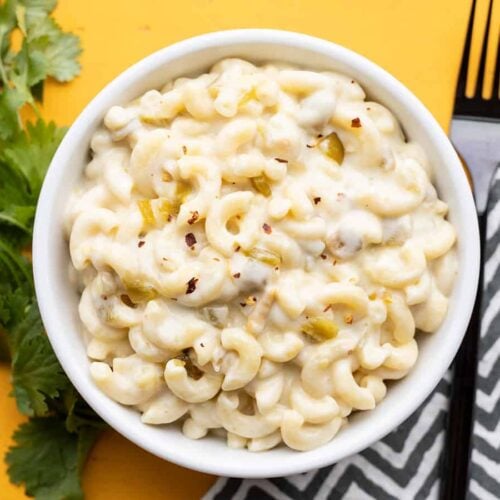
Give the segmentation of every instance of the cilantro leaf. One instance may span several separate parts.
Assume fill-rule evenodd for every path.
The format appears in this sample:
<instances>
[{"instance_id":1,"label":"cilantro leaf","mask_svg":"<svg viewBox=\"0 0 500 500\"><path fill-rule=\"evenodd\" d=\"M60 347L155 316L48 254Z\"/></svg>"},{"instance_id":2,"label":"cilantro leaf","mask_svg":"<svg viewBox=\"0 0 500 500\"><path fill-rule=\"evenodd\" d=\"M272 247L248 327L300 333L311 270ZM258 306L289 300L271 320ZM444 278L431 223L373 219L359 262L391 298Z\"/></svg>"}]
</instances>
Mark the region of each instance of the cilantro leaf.
<instances>
[{"instance_id":1,"label":"cilantro leaf","mask_svg":"<svg viewBox=\"0 0 500 500\"><path fill-rule=\"evenodd\" d=\"M79 499L83 497L79 477L86 457L103 423L72 387L56 358L43 328L34 293L29 247L36 205L45 173L65 130L40 119L34 123L23 123L20 111L28 103L40 117L36 102L42 100L45 80L50 76L59 81L68 81L80 72L78 57L81 51L79 38L64 32L51 16L57 0L0 0L0 360L11 359L13 391L19 410L32 418L14 433L15 444L6 455L11 481L17 484L24 483L27 494L42 500L63 499ZM21 40L13 48L11 35L15 29Z\"/></svg>"},{"instance_id":2,"label":"cilantro leaf","mask_svg":"<svg viewBox=\"0 0 500 500\"><path fill-rule=\"evenodd\" d=\"M10 284L3 283L0 286L0 325L7 329L14 328L16 324L20 323L29 305L29 294L26 293L25 287L20 287L13 290Z\"/></svg>"},{"instance_id":3,"label":"cilantro leaf","mask_svg":"<svg viewBox=\"0 0 500 500\"><path fill-rule=\"evenodd\" d=\"M8 341L7 332L13 330L21 321L24 317L26 309L30 303L33 292L30 267L26 259L19 254L16 246L23 241L12 235L11 231L2 231L2 239L0 239L0 361L6 361L11 359L10 354L10 349ZM12 244L8 244L5 236L9 236Z\"/></svg>"},{"instance_id":4,"label":"cilantro leaf","mask_svg":"<svg viewBox=\"0 0 500 500\"><path fill-rule=\"evenodd\" d=\"M58 499L75 500L83 499L79 476L87 455L95 440L98 430L89 427L76 434L67 431L63 421L56 417L34 418L20 426L14 434L15 445L9 449L6 458L8 473L13 483L18 484L25 483L27 495L34 496L38 500L54 500Z\"/></svg>"},{"instance_id":5,"label":"cilantro leaf","mask_svg":"<svg viewBox=\"0 0 500 500\"><path fill-rule=\"evenodd\" d=\"M71 33L65 33L50 15L56 4L56 0L6 0L0 7L0 139L6 140L14 136L16 131L21 130L19 115L19 108L26 103L30 103L36 110L35 97L43 97L43 89L39 86L48 77L52 77L61 82L69 81L81 72L78 60L81 50L79 38ZM21 48L16 53L10 46L10 34L17 25L22 36Z\"/></svg>"},{"instance_id":6,"label":"cilantro leaf","mask_svg":"<svg viewBox=\"0 0 500 500\"><path fill-rule=\"evenodd\" d=\"M47 74L60 82L67 82L71 80L79 74L81 68L77 58L80 54L81 50L79 38L72 34L65 33L61 33L55 42L47 46L44 52L47 63Z\"/></svg>"},{"instance_id":7,"label":"cilantro leaf","mask_svg":"<svg viewBox=\"0 0 500 500\"><path fill-rule=\"evenodd\" d=\"M64 399L65 411L67 415L66 420L66 427L69 432L78 432L82 429L88 427L93 427L99 430L106 428L106 425L79 395L73 386L70 390L66 391Z\"/></svg>"},{"instance_id":8,"label":"cilantro leaf","mask_svg":"<svg viewBox=\"0 0 500 500\"><path fill-rule=\"evenodd\" d=\"M26 206L20 205L7 205L0 213L0 221L6 222L14 225L23 230L27 232L31 231L30 227L32 226L34 218L35 212L35 207L30 205Z\"/></svg>"},{"instance_id":9,"label":"cilantro leaf","mask_svg":"<svg viewBox=\"0 0 500 500\"><path fill-rule=\"evenodd\" d=\"M57 4L57 0L20 0L20 4L21 4L31 13L43 13L48 14L52 12Z\"/></svg>"},{"instance_id":10,"label":"cilantro leaf","mask_svg":"<svg viewBox=\"0 0 500 500\"><path fill-rule=\"evenodd\" d=\"M13 392L19 409L23 414L41 416L47 415L49 408L47 398L55 398L71 386L56 357L44 332L43 327L36 304L32 304L27 310L25 318L8 334L9 344L13 346L12 365L12 372Z\"/></svg>"},{"instance_id":11,"label":"cilantro leaf","mask_svg":"<svg viewBox=\"0 0 500 500\"><path fill-rule=\"evenodd\" d=\"M8 49L10 35L16 24L16 0L6 0L4 3L0 4L0 56L6 55L5 54Z\"/></svg>"},{"instance_id":12,"label":"cilantro leaf","mask_svg":"<svg viewBox=\"0 0 500 500\"><path fill-rule=\"evenodd\" d=\"M35 204L47 169L53 156L65 133L66 129L57 127L54 122L45 123L43 120L39 120L34 124L28 122L25 134L20 134L6 146L1 156L10 166L23 175L30 189L30 193Z\"/></svg>"},{"instance_id":13,"label":"cilantro leaf","mask_svg":"<svg viewBox=\"0 0 500 500\"><path fill-rule=\"evenodd\" d=\"M37 63L41 69L44 64L45 76L50 76L61 82L69 81L80 73L80 65L77 59L81 52L80 42L78 37L69 33L64 33L56 22L50 17L27 17L27 36L25 40L28 53L37 53ZM33 85L36 81L32 82Z\"/></svg>"},{"instance_id":14,"label":"cilantro leaf","mask_svg":"<svg viewBox=\"0 0 500 500\"><path fill-rule=\"evenodd\" d=\"M7 164L0 163L0 224L9 224L23 231L28 234L31 234L35 209L26 181L22 174L11 167Z\"/></svg>"},{"instance_id":15,"label":"cilantro leaf","mask_svg":"<svg viewBox=\"0 0 500 500\"><path fill-rule=\"evenodd\" d=\"M4 282L0 282L0 286L6 286L18 288L29 297L33 294L33 282L32 278L31 267L25 258L17 252L14 246L0 237L0 279Z\"/></svg>"},{"instance_id":16,"label":"cilantro leaf","mask_svg":"<svg viewBox=\"0 0 500 500\"><path fill-rule=\"evenodd\" d=\"M23 43L21 49L14 58L14 68L11 75L11 79L15 86L24 97L26 102L32 103L34 99L31 90L33 86L44 80L48 73L47 67L47 63L44 56L41 52L31 49L28 43Z\"/></svg>"},{"instance_id":17,"label":"cilantro leaf","mask_svg":"<svg viewBox=\"0 0 500 500\"><path fill-rule=\"evenodd\" d=\"M11 361L11 354L10 356L11 349L8 343L8 332L9 325L14 327L19 319L23 314L27 307L29 302L29 296L26 292L23 286L13 290L9 282L2 281L0 284L0 361Z\"/></svg>"},{"instance_id":18,"label":"cilantro leaf","mask_svg":"<svg viewBox=\"0 0 500 500\"><path fill-rule=\"evenodd\" d=\"M40 191L44 176L52 158L65 132L64 128L59 128L52 122L47 124L39 119L35 124L27 123L26 132L18 135L8 143L0 153L0 224L4 222L15 226L31 235L37 199Z\"/></svg>"},{"instance_id":19,"label":"cilantro leaf","mask_svg":"<svg viewBox=\"0 0 500 500\"><path fill-rule=\"evenodd\" d=\"M7 139L16 133L20 126L18 114L19 109L25 102L21 92L14 88L5 87L0 94L0 139Z\"/></svg>"},{"instance_id":20,"label":"cilantro leaf","mask_svg":"<svg viewBox=\"0 0 500 500\"><path fill-rule=\"evenodd\" d=\"M12 374L13 392L20 412L30 416L40 416L48 414L50 407L50 400L57 397L69 388L70 384L62 370L46 336L35 300L31 274L31 267L24 257L20 255L6 242L0 239L0 325L4 330L12 361Z\"/></svg>"}]
</instances>

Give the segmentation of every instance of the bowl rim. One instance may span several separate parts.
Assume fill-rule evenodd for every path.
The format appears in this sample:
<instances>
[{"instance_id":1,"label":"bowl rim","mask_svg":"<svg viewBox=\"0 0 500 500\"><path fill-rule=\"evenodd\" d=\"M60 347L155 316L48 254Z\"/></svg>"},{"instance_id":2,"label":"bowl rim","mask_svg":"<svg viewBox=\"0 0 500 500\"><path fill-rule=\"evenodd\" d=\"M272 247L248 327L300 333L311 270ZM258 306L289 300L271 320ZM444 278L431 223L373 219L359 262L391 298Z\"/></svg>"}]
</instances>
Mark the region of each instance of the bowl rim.
<instances>
[{"instance_id":1,"label":"bowl rim","mask_svg":"<svg viewBox=\"0 0 500 500\"><path fill-rule=\"evenodd\" d=\"M40 311L50 342L66 374L81 395L103 420L132 442L155 455L182 466L202 472L225 476L256 478L281 476L298 473L328 465L359 452L385 436L410 416L438 384L459 348L472 311L479 274L479 234L473 198L458 158L446 135L430 112L410 90L385 70L363 56L333 42L301 33L272 29L236 29L212 32L192 37L162 48L131 66L106 85L85 107L69 129L52 160L42 187L36 213L33 237L33 266L35 287ZM103 112L102 106L110 96L122 92L130 85L129 80L140 80L141 76L168 62L201 50L225 45L265 44L288 45L307 49L343 63L378 82L392 93L398 94L426 130L450 170L456 169L457 174L453 180L454 186L462 201L459 207L460 212L472 217L470 225L462 228L465 247L471 260L467 262L468 294L464 289L459 303L462 316L455 318L449 329L460 333L448 336L447 349L440 353L440 362L433 363L416 393L371 431L365 439L357 439L347 452L339 453L333 448L320 453L302 452L297 454L304 459L277 461L272 470L265 464L260 466L257 459L251 468L246 464L228 460L223 463L201 453L190 454L174 448L162 447L145 441L134 426L123 423L113 411L104 408L93 399L88 381L73 372L70 358L66 355L57 326L58 305L51 288L48 270L52 262L48 235L44 228L44 222L57 195L57 180L65 169L73 147L87 123Z\"/></svg>"}]
</instances>

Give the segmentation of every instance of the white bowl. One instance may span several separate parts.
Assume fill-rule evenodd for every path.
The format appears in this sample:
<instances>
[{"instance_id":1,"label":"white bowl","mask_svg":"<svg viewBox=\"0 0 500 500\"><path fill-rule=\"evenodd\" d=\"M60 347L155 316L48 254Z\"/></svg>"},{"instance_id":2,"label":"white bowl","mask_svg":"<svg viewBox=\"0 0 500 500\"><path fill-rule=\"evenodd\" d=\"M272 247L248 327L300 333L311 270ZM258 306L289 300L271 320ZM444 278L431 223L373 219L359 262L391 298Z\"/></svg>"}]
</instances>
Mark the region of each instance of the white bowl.
<instances>
[{"instance_id":1,"label":"white bowl","mask_svg":"<svg viewBox=\"0 0 500 500\"><path fill-rule=\"evenodd\" d=\"M479 260L479 238L473 199L460 162L445 134L430 113L414 95L396 79L367 59L333 43L301 34L271 30L236 30L212 33L192 38L162 49L129 68L103 89L84 110L68 131L49 168L38 203L34 232L33 253L35 284L42 318L56 355L74 386L95 411L116 430L141 447L158 456L186 467L213 474L240 477L273 477L302 472L334 463L367 447L390 432L416 410L441 379L459 347L471 314L478 280ZM78 297L68 278L69 255L63 233L63 216L69 193L78 182L88 158L90 138L111 105L126 103L152 88L158 88L173 78L202 73L219 59L236 56L255 61L284 61L315 69L335 70L350 76L360 83L371 98L384 104L397 116L408 136L422 145L432 163L440 196L450 205L450 219L458 233L459 271L446 320L436 334L419 336L420 355L417 364L407 377L390 387L386 398L374 411L360 412L350 417L349 423L330 443L308 452L295 452L284 447L260 453L229 449L221 438L210 437L196 441L185 438L177 426L154 427L141 423L138 412L114 402L95 386L89 375L89 363L81 336L77 309Z\"/></svg>"}]
</instances>

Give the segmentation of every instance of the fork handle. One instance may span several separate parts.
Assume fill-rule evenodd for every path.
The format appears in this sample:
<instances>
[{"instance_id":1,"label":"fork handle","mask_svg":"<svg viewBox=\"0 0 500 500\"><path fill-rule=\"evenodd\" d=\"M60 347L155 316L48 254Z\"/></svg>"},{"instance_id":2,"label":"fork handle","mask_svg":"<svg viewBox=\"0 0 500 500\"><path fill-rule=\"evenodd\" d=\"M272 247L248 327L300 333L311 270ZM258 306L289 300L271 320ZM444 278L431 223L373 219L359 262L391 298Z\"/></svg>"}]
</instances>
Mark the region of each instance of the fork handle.
<instances>
[{"instance_id":1,"label":"fork handle","mask_svg":"<svg viewBox=\"0 0 500 500\"><path fill-rule=\"evenodd\" d=\"M476 378L481 321L481 303L483 288L483 264L480 268L479 284L472 316L461 346L455 358L448 416L448 421L442 471L441 500L458 500L466 498L471 442L471 437L473 429L473 412L475 396ZM478 216L481 247L481 264L483 261L484 246L486 235L486 213Z\"/></svg>"}]
</instances>

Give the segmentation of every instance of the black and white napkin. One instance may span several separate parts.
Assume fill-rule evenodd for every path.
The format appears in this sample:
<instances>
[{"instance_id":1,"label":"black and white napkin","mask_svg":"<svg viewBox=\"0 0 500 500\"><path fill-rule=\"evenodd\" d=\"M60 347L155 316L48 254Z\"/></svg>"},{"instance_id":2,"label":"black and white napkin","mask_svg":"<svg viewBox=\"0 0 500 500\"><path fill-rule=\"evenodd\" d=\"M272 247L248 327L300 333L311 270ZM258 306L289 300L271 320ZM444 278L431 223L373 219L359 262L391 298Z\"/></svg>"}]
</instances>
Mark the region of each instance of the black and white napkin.
<instances>
[{"instance_id":1,"label":"black and white napkin","mask_svg":"<svg viewBox=\"0 0 500 500\"><path fill-rule=\"evenodd\" d=\"M322 499L365 500L438 499L440 480L439 473L445 439L445 426L448 412L451 374L447 373L433 393L415 413L387 437L360 453L343 460L332 466L302 474L282 478L268 479L248 479L220 478L205 496L203 500L266 500L270 499L289 500L317 500Z\"/></svg>"},{"instance_id":2,"label":"black and white napkin","mask_svg":"<svg viewBox=\"0 0 500 500\"><path fill-rule=\"evenodd\" d=\"M500 496L500 168L497 168L491 184L487 212L486 242L484 250L484 262L483 295L481 309L481 324L480 341L478 349L478 360L471 456L470 455L468 499L497 500Z\"/></svg>"}]
</instances>

